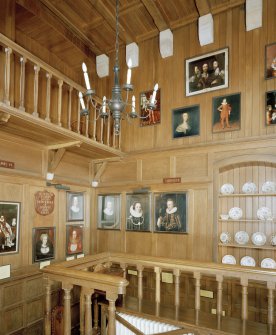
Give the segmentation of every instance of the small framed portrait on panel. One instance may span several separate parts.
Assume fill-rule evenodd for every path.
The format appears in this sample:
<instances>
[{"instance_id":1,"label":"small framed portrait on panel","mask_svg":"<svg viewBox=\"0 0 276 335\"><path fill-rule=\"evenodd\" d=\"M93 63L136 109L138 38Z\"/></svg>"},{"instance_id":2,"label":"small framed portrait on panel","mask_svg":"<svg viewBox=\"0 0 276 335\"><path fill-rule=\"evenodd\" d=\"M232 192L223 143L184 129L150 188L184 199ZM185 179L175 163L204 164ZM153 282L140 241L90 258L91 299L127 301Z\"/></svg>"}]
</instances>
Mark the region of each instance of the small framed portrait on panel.
<instances>
[{"instance_id":1,"label":"small framed portrait on panel","mask_svg":"<svg viewBox=\"0 0 276 335\"><path fill-rule=\"evenodd\" d=\"M126 194L126 231L136 231L147 232L151 230L151 224L150 220L151 216L151 195L148 193L135 193L131 194Z\"/></svg>"},{"instance_id":2,"label":"small framed portrait on panel","mask_svg":"<svg viewBox=\"0 0 276 335\"><path fill-rule=\"evenodd\" d=\"M83 253L83 225L67 225L66 228L66 254L68 255L72 255L79 254Z\"/></svg>"},{"instance_id":3,"label":"small framed portrait on panel","mask_svg":"<svg viewBox=\"0 0 276 335\"><path fill-rule=\"evenodd\" d=\"M197 135L199 135L200 129L200 112L199 105L195 105L193 106L185 107L174 109L173 108L172 114L173 138L179 138Z\"/></svg>"},{"instance_id":4,"label":"small framed portrait on panel","mask_svg":"<svg viewBox=\"0 0 276 335\"><path fill-rule=\"evenodd\" d=\"M121 196L118 194L109 194L107 195L99 195L98 198L98 221L97 228L100 229L111 229L120 230L121 226Z\"/></svg>"},{"instance_id":5,"label":"small framed portrait on panel","mask_svg":"<svg viewBox=\"0 0 276 335\"><path fill-rule=\"evenodd\" d=\"M0 256L10 254L17 253L19 249L19 235L20 213L20 203L14 202L2 202L1 200L0 205Z\"/></svg>"},{"instance_id":6,"label":"small framed portrait on panel","mask_svg":"<svg viewBox=\"0 0 276 335\"><path fill-rule=\"evenodd\" d=\"M46 260L50 260L55 258L55 227L47 227L43 228L33 228L33 262L41 262Z\"/></svg>"},{"instance_id":7,"label":"small framed portrait on panel","mask_svg":"<svg viewBox=\"0 0 276 335\"><path fill-rule=\"evenodd\" d=\"M156 91L156 95L155 99L153 103L155 104L156 108L154 109L150 109L147 107L148 103L152 100L153 94L153 90L140 93L140 114L142 117L140 120L140 126L142 127L151 125L160 124L161 120L161 92L160 88Z\"/></svg>"},{"instance_id":8,"label":"small framed portrait on panel","mask_svg":"<svg viewBox=\"0 0 276 335\"><path fill-rule=\"evenodd\" d=\"M271 43L273 44L266 45L265 50L265 79L271 79L276 78L276 43Z\"/></svg>"},{"instance_id":9,"label":"small framed portrait on panel","mask_svg":"<svg viewBox=\"0 0 276 335\"><path fill-rule=\"evenodd\" d=\"M73 221L84 221L84 194L80 192L67 192L67 220L68 222Z\"/></svg>"},{"instance_id":10,"label":"small framed portrait on panel","mask_svg":"<svg viewBox=\"0 0 276 335\"><path fill-rule=\"evenodd\" d=\"M154 232L173 233L187 233L188 229L187 224L187 192L180 192L176 193L154 193L154 220L155 218L154 227Z\"/></svg>"},{"instance_id":11,"label":"small framed portrait on panel","mask_svg":"<svg viewBox=\"0 0 276 335\"><path fill-rule=\"evenodd\" d=\"M266 92L266 98L265 113L266 126L275 125L276 123L276 91L268 91L270 92Z\"/></svg>"}]
</instances>

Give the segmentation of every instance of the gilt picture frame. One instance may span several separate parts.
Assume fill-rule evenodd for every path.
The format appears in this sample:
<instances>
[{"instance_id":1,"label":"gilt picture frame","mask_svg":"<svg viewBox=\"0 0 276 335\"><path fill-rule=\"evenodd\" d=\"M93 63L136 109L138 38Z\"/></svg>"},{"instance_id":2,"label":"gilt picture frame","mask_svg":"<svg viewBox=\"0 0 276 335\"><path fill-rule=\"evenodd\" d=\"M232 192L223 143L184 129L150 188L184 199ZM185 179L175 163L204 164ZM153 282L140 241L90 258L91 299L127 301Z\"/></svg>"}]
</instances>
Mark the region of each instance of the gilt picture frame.
<instances>
[{"instance_id":1,"label":"gilt picture frame","mask_svg":"<svg viewBox=\"0 0 276 335\"><path fill-rule=\"evenodd\" d=\"M186 96L190 96L194 95L208 92L228 87L228 48L224 48L207 54L191 58L185 60L186 75L185 79L186 83Z\"/></svg>"}]
</instances>

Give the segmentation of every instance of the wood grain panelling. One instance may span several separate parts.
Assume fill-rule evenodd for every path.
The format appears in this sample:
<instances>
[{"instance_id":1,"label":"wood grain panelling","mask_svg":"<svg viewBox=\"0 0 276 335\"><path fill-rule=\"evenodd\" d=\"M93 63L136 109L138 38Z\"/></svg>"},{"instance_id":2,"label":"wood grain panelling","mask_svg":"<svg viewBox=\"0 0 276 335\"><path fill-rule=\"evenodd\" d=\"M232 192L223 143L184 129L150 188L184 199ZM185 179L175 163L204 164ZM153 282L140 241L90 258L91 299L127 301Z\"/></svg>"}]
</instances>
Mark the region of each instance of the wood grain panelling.
<instances>
[{"instance_id":1,"label":"wood grain panelling","mask_svg":"<svg viewBox=\"0 0 276 335\"><path fill-rule=\"evenodd\" d=\"M181 176L182 179L186 181L187 180L196 180L201 177L208 176L208 155L206 154L202 154L198 155L176 156L176 176Z\"/></svg>"},{"instance_id":2,"label":"wood grain panelling","mask_svg":"<svg viewBox=\"0 0 276 335\"><path fill-rule=\"evenodd\" d=\"M30 323L31 323L38 319L43 318L44 310L44 303L42 299L38 299L28 303L27 308L27 322Z\"/></svg>"},{"instance_id":3,"label":"wood grain panelling","mask_svg":"<svg viewBox=\"0 0 276 335\"><path fill-rule=\"evenodd\" d=\"M23 305L13 308L4 312L4 319L5 321L3 325L4 327L4 334L7 334L23 327L23 318L24 320L23 313Z\"/></svg>"},{"instance_id":4,"label":"wood grain panelling","mask_svg":"<svg viewBox=\"0 0 276 335\"><path fill-rule=\"evenodd\" d=\"M170 161L169 157L165 157L157 160L149 159L143 159L142 164L142 176L144 181L149 180L161 180L165 176L170 176Z\"/></svg>"},{"instance_id":5,"label":"wood grain panelling","mask_svg":"<svg viewBox=\"0 0 276 335\"><path fill-rule=\"evenodd\" d=\"M12 305L15 304L22 302L23 298L23 283L21 282L15 282L14 284L8 285L3 289L3 306L7 307L7 308Z\"/></svg>"},{"instance_id":6,"label":"wood grain panelling","mask_svg":"<svg viewBox=\"0 0 276 335\"><path fill-rule=\"evenodd\" d=\"M127 162L111 163L111 164L107 166L101 179L104 182L109 183L121 181L126 182L126 181L131 182L135 182L137 178L137 165L136 161L130 161L132 162Z\"/></svg>"},{"instance_id":7,"label":"wood grain panelling","mask_svg":"<svg viewBox=\"0 0 276 335\"><path fill-rule=\"evenodd\" d=\"M141 240L140 236L141 234L134 232L127 232L126 235L126 248L125 252L130 253L135 253L143 255L148 255L152 253L152 234L150 233L144 233L143 236L143 240Z\"/></svg>"}]
</instances>

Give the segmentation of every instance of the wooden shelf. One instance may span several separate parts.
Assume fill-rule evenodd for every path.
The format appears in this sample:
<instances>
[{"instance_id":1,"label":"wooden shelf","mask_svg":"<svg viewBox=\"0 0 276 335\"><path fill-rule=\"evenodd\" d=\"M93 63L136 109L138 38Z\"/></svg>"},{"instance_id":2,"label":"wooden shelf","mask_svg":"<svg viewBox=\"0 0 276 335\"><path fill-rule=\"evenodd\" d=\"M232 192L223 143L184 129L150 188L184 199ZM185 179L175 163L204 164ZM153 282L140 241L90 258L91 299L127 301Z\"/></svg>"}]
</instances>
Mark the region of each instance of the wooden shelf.
<instances>
[{"instance_id":1,"label":"wooden shelf","mask_svg":"<svg viewBox=\"0 0 276 335\"><path fill-rule=\"evenodd\" d=\"M218 219L219 222L252 222L267 223L265 222L271 223L275 223L275 220L267 220L251 219L244 219L236 220L230 219L226 220Z\"/></svg>"},{"instance_id":2,"label":"wooden shelf","mask_svg":"<svg viewBox=\"0 0 276 335\"><path fill-rule=\"evenodd\" d=\"M276 196L276 194L274 193L252 193L248 194L242 193L237 193L233 194L229 194L225 195L223 194L219 194L219 198L223 198L238 197L259 197L263 196L267 197L272 196Z\"/></svg>"},{"instance_id":3,"label":"wooden shelf","mask_svg":"<svg viewBox=\"0 0 276 335\"><path fill-rule=\"evenodd\" d=\"M226 247L241 248L254 249L271 250L275 250L276 252L276 246L267 246L269 245L258 246L251 244L242 245L236 244L227 243L227 244L222 243L218 243L218 246L221 247Z\"/></svg>"}]
</instances>

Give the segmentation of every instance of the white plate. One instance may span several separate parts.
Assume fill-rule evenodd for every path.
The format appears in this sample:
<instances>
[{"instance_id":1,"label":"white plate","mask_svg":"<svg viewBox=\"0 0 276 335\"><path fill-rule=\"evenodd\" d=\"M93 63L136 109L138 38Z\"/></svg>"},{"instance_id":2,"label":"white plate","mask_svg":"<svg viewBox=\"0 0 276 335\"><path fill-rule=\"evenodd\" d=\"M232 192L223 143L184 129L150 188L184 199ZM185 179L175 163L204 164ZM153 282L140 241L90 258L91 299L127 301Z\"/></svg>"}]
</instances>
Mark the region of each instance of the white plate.
<instances>
[{"instance_id":1,"label":"white plate","mask_svg":"<svg viewBox=\"0 0 276 335\"><path fill-rule=\"evenodd\" d=\"M251 239L254 245L259 246L263 246L266 242L266 237L264 233L260 232L254 232L256 233L252 234Z\"/></svg>"},{"instance_id":2,"label":"white plate","mask_svg":"<svg viewBox=\"0 0 276 335\"><path fill-rule=\"evenodd\" d=\"M224 264L230 264L234 265L236 264L236 260L234 256L230 255L225 255L224 257L223 255L222 262Z\"/></svg>"},{"instance_id":3,"label":"white plate","mask_svg":"<svg viewBox=\"0 0 276 335\"><path fill-rule=\"evenodd\" d=\"M257 210L257 217L261 220L271 220L273 219L271 210L269 209L271 208L266 207L262 207Z\"/></svg>"},{"instance_id":4,"label":"white plate","mask_svg":"<svg viewBox=\"0 0 276 335\"><path fill-rule=\"evenodd\" d=\"M275 233L271 235L271 237L270 242L272 246L276 246L276 234Z\"/></svg>"},{"instance_id":5,"label":"white plate","mask_svg":"<svg viewBox=\"0 0 276 335\"><path fill-rule=\"evenodd\" d=\"M231 240L231 236L229 232L222 232L220 235L220 241L225 244L230 242Z\"/></svg>"},{"instance_id":6,"label":"white plate","mask_svg":"<svg viewBox=\"0 0 276 335\"><path fill-rule=\"evenodd\" d=\"M235 220L239 220L242 216L243 212L242 214L242 209L238 207L234 207L229 210L229 215L231 219Z\"/></svg>"},{"instance_id":7,"label":"white plate","mask_svg":"<svg viewBox=\"0 0 276 335\"><path fill-rule=\"evenodd\" d=\"M263 268L276 269L276 263L273 259L269 258L264 258L261 263L261 267Z\"/></svg>"},{"instance_id":8,"label":"white plate","mask_svg":"<svg viewBox=\"0 0 276 335\"><path fill-rule=\"evenodd\" d=\"M227 195L227 194L231 194L234 193L234 186L231 184L228 183L221 186L221 193Z\"/></svg>"},{"instance_id":9,"label":"white plate","mask_svg":"<svg viewBox=\"0 0 276 335\"><path fill-rule=\"evenodd\" d=\"M257 186L252 182L249 182L245 183L242 187L242 192L247 194L250 193L248 194L252 193L256 193L257 191Z\"/></svg>"},{"instance_id":10,"label":"white plate","mask_svg":"<svg viewBox=\"0 0 276 335\"><path fill-rule=\"evenodd\" d=\"M276 183L271 181L266 181L262 186L262 192L267 193L275 193L276 191Z\"/></svg>"},{"instance_id":11,"label":"white plate","mask_svg":"<svg viewBox=\"0 0 276 335\"><path fill-rule=\"evenodd\" d=\"M245 266L249 266L254 267L256 266L256 262L255 262L254 258L253 258L249 256L246 256L242 257L242 258L240 262L240 265Z\"/></svg>"},{"instance_id":12,"label":"white plate","mask_svg":"<svg viewBox=\"0 0 276 335\"><path fill-rule=\"evenodd\" d=\"M235 239L236 243L241 244L239 245L244 245L248 243L249 239L249 236L247 232L243 231L238 231L235 235Z\"/></svg>"}]
</instances>

